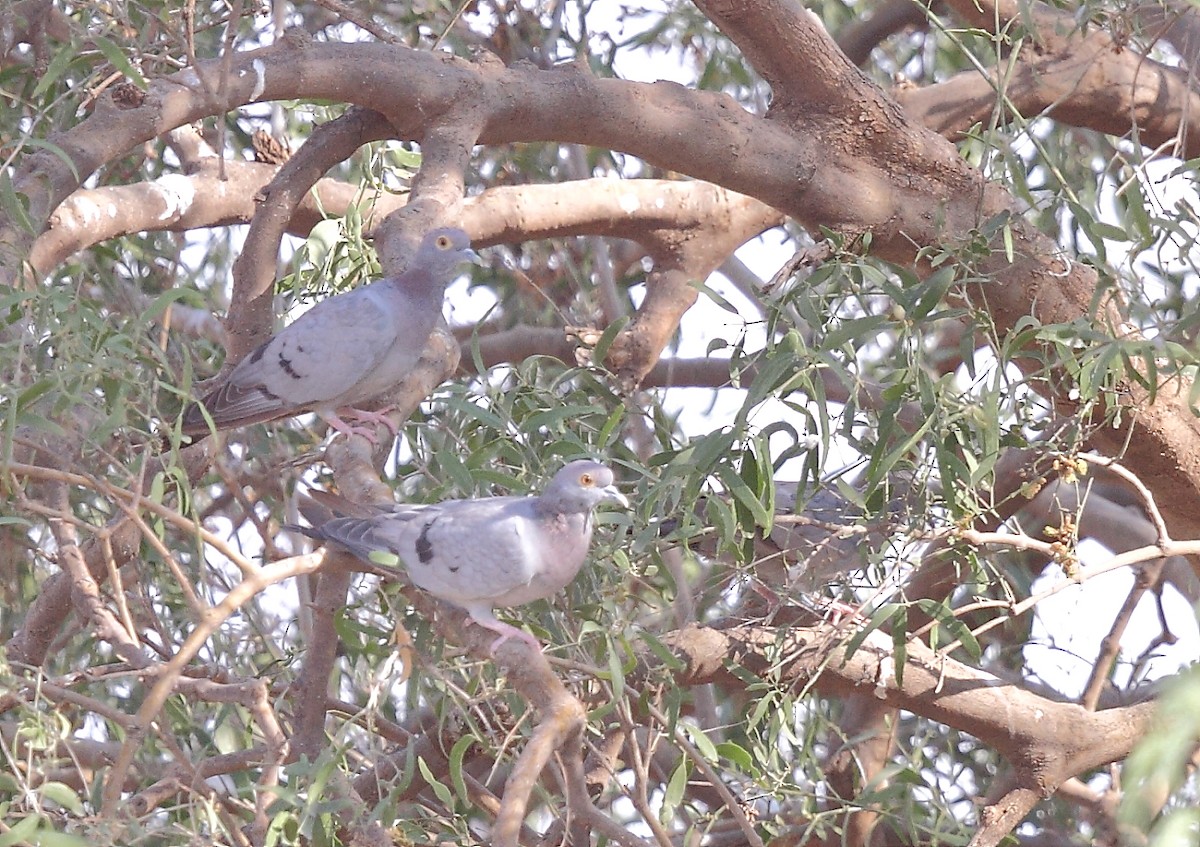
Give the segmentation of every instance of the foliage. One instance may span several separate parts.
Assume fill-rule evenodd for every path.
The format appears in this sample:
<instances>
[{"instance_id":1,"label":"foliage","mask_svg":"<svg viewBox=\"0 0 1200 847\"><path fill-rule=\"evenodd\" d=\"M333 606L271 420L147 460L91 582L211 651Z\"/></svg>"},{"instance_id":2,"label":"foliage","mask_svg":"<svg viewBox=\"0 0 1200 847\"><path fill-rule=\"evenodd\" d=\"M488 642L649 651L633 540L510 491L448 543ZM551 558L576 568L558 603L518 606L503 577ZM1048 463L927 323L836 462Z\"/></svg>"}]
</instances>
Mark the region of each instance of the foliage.
<instances>
[{"instance_id":1,"label":"foliage","mask_svg":"<svg viewBox=\"0 0 1200 847\"><path fill-rule=\"evenodd\" d=\"M1012 762L933 708L891 712L891 750L876 770L834 767L877 728L853 724L846 701L795 670L788 615L838 599L867 604L866 615L832 631L823 659L869 649L872 632L893 644L898 687L917 646L1036 691L1064 683L1023 651L1058 631L1034 630L1041 580L1065 584L1110 555L1079 550L1078 504L1038 517L1030 504L1043 485L1083 491L1102 473L1086 460L1092 435L1121 424L1131 390L1150 398L1195 374L1196 257L1194 162L1163 162L1138 142L1014 111L1010 103L957 139L960 155L1028 207L1027 219L1056 238L1067 260L1097 268L1096 303L1119 294L1126 328L1095 317L1046 324L1032 315L1004 328L993 314L990 261L1019 249L1012 215L982 219L966 237L921 247L911 263L880 258L869 233L786 231L787 246L822 256L748 299L717 275L700 284L700 303L680 324L661 362L687 362L702 348L711 367L696 385L630 389L607 356L637 310L647 251L616 240L601 254L590 235L499 245L467 281L479 320L459 328L464 367L413 412L384 465L397 500L416 502L534 490L568 459L599 455L616 468L635 509L601 514L590 564L561 596L510 613L539 639L588 717L583 739L595 805L638 838L732 843L750 833L782 844L839 843L866 809L899 844L965 844L978 825L977 801ZM539 717L499 665L462 650L397 583L359 575L333 625L339 643L325 747L272 770L275 734L291 735L296 685L318 632L309 577L264 587L220 621L148 729L134 720L166 664L251 570L304 552L294 531L296 491L338 484L318 449L326 433L309 417L232 432L201 477L190 480L177 448L158 466L151 449L224 354L220 344L177 327L175 315L236 312L226 284L243 234L234 227L113 236L0 294L1 599L6 610L30 608L82 548L105 566L95 600L108 613L70 619L39 666L0 664L1 844L348 843L352 827L378 823L395 843L481 842ZM137 88L198 60L274 41L269 18L244 3L200 5L188 21L173 3L58 5L70 37L0 57L0 94L12 107L0 119L0 213L33 233L41 231L12 177L30 156L67 157L56 143L117 80ZM693 73L693 88L724 92L749 109L766 110L769 89L729 39L691 4L604 12L596 2L560 3L538 14L511 3L477 3L459 28L449 3L367 3L355 8L406 44L467 54L475 43L544 68L583 52L597 77L667 54ZM1042 801L1025 828L1079 844L1097 832L1161 846L1195 838L1194 724L1179 718L1147 733L1117 785L1100 765L1072 776L1094 794L1125 791L1121 814L1111 819L1062 796ZM381 273L370 239L373 203L412 188L424 155L415 145L381 141L364 147L328 175L358 187L353 202L288 244L275 292L280 315ZM1001 66L1027 31L989 34L931 13L927 24L882 43L864 69L882 86L898 74L927 86L968 68ZM621 153L560 142L480 146L472 158L467 191L603 177L665 177L663 169ZM690 685L673 639L689 624L774 627L764 666L720 662L732 684ZM256 128L299 140L346 109L318 100L247 107L204 122L205 140L240 161ZM507 330L596 326L600 348L570 364L548 351L483 368L482 344ZM166 137L115 158L86 182L97 190L177 176L179 151ZM319 4L289 6L289 21L330 42L367 37ZM531 805L528 827L561 835L564 790L547 771ZM134 750L123 816L102 815L104 785L124 749ZM1053 469L1004 489L1004 457L1028 448L1056 460ZM953 589L931 599L905 582L937 556L953 560ZM1146 692L1133 669L1158 655L1158 644L1095 672L1112 687ZM1163 700L1166 715L1195 714L1196 679L1180 676ZM833 30L852 21L858 6L828 1L812 8ZM23 616L5 611L0 626L5 641L21 631ZM1017 540L978 542L968 532L986 525ZM605 285L617 291L624 318L604 314ZM113 525L136 514L132 538L114 540ZM761 240L755 266L781 262ZM1069 397L1078 411L1065 419L1054 397ZM154 663L135 668L132 647Z\"/></svg>"}]
</instances>

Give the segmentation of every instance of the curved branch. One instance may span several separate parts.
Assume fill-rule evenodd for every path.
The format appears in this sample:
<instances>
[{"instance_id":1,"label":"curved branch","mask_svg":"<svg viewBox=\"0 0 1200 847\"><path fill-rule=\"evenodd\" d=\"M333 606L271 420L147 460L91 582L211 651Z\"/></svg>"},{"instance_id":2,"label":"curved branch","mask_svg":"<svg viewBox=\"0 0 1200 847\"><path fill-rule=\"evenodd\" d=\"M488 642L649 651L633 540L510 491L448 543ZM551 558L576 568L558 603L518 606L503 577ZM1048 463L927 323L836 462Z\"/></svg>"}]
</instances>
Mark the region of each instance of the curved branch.
<instances>
[{"instance_id":1,"label":"curved branch","mask_svg":"<svg viewBox=\"0 0 1200 847\"><path fill-rule=\"evenodd\" d=\"M839 696L862 693L894 708L907 709L971 734L998 751L1018 770L1024 784L1034 786L1044 796L1050 795L1065 779L1125 757L1150 727L1156 704L1149 702L1091 713L1077 704L1047 699L1005 680L952 659L910 639L901 682L897 678L896 658L890 635L873 631L851 656L840 646L828 646L843 635L835 626L794 627L782 640L777 628L748 625L721 630L693 625L662 638L686 665L675 677L682 686L709 682L738 688L743 684L725 668L728 662L760 675L772 672L785 684L812 684L823 693Z\"/></svg>"},{"instance_id":2,"label":"curved branch","mask_svg":"<svg viewBox=\"0 0 1200 847\"><path fill-rule=\"evenodd\" d=\"M326 171L349 156L365 143L386 137L392 128L381 114L355 108L331 122L315 129L309 140L278 172L263 192L265 198L255 214L242 251L234 265L230 312L226 320L229 349L225 367L230 368L271 335L273 314L272 306L275 274L282 237L301 201Z\"/></svg>"},{"instance_id":3,"label":"curved branch","mask_svg":"<svg viewBox=\"0 0 1200 847\"><path fill-rule=\"evenodd\" d=\"M836 39L838 46L855 65L862 65L869 57L872 50L890 36L908 27L924 24L926 20L926 10L924 5L910 0L885 0L872 9L869 15L856 17L850 21L838 32Z\"/></svg>"},{"instance_id":4,"label":"curved branch","mask_svg":"<svg viewBox=\"0 0 1200 847\"><path fill-rule=\"evenodd\" d=\"M1200 154L1200 93L1192 90L1180 72L1121 46L1103 31L1078 32L1034 54L1028 50L1010 71L991 70L987 77L970 70L931 87L900 89L893 94L912 119L948 137L957 137L979 123L988 125L996 114L997 100L1002 98L1004 114L1018 113L1026 121L1042 114L1072 126L1088 128L1121 138L1129 137L1162 153L1187 159Z\"/></svg>"}]
</instances>

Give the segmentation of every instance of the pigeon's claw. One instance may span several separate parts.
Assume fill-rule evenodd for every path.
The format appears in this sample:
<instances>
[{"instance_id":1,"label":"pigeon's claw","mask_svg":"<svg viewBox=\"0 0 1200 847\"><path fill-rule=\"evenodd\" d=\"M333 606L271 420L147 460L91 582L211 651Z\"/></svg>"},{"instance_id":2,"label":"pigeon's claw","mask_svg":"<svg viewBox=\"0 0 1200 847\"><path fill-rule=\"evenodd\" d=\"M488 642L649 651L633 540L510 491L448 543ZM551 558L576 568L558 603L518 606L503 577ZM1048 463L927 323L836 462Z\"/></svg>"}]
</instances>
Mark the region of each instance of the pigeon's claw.
<instances>
[{"instance_id":1,"label":"pigeon's claw","mask_svg":"<svg viewBox=\"0 0 1200 847\"><path fill-rule=\"evenodd\" d=\"M524 642L537 652L541 652L541 645L533 636L521 629L494 619L489 620L472 617L473 621L482 627L498 633L498 637L492 642L489 648L489 653L494 656L498 648L508 640L515 638Z\"/></svg>"},{"instance_id":2,"label":"pigeon's claw","mask_svg":"<svg viewBox=\"0 0 1200 847\"><path fill-rule=\"evenodd\" d=\"M378 436L375 427L356 426L347 422L336 414L322 416L330 426L338 432L348 436L357 435L363 437L374 447L378 445Z\"/></svg>"},{"instance_id":3,"label":"pigeon's claw","mask_svg":"<svg viewBox=\"0 0 1200 847\"><path fill-rule=\"evenodd\" d=\"M393 438L399 434L399 428L389 415L395 408L393 404L382 409L373 411L349 407L338 410L343 419L347 418L360 423L368 423L374 426L382 424L389 431Z\"/></svg>"}]
</instances>

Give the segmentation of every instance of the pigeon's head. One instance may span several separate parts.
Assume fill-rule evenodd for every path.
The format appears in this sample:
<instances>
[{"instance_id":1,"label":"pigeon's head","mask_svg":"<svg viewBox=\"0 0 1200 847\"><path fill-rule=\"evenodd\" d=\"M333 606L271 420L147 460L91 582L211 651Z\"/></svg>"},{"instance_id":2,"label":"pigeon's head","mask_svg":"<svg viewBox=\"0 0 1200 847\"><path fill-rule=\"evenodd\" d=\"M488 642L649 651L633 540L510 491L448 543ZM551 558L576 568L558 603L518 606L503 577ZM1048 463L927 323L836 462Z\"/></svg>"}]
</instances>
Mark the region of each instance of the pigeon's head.
<instances>
[{"instance_id":1,"label":"pigeon's head","mask_svg":"<svg viewBox=\"0 0 1200 847\"><path fill-rule=\"evenodd\" d=\"M542 495L543 501L554 510L563 513L573 513L588 512L601 502L614 502L628 509L629 501L615 488L613 472L605 465L589 460L577 460L568 464L557 473Z\"/></svg>"},{"instance_id":2,"label":"pigeon's head","mask_svg":"<svg viewBox=\"0 0 1200 847\"><path fill-rule=\"evenodd\" d=\"M479 256L471 248L470 239L466 232L458 228L445 227L432 230L426 234L419 247L412 266L428 269L434 278L449 280L457 266L464 262L480 262Z\"/></svg>"}]
</instances>

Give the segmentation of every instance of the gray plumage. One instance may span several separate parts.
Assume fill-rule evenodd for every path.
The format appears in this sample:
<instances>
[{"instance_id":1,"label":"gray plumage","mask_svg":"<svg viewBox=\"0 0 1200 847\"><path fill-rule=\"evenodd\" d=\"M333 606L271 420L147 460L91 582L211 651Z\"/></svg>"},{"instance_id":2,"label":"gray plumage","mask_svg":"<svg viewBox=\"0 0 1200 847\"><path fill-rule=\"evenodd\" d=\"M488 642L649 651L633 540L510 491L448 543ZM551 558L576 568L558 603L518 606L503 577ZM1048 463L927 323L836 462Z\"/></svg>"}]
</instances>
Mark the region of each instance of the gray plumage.
<instances>
[{"instance_id":1,"label":"gray plumage","mask_svg":"<svg viewBox=\"0 0 1200 847\"><path fill-rule=\"evenodd\" d=\"M462 262L477 259L465 232L456 228L439 228L427 233L405 271L322 301L242 359L223 380L198 403L189 404L182 417L182 434L195 437L209 433L209 425L201 408L202 403L216 428L225 429L292 416L313 411L340 432L362 434L374 443L374 429L353 426L342 417L390 425L381 412L367 412L355 407L396 386L417 363L441 312L445 290Z\"/></svg>"},{"instance_id":2,"label":"gray plumage","mask_svg":"<svg viewBox=\"0 0 1200 847\"><path fill-rule=\"evenodd\" d=\"M539 650L539 645L528 633L495 619L492 608L521 605L556 594L573 579L585 561L593 530L593 508L606 501L628 507L628 500L614 487L612 471L606 465L581 459L564 466L540 495L449 500L429 505L394 505L367 517L334 517L313 528L297 528L310 537L337 545L377 567L370 554L381 551L397 555L413 584L437 597L465 610L476 623L499 634L491 646L492 651L509 638L517 637ZM319 498L320 506L338 511L362 511L362 507L339 508L328 496Z\"/></svg>"}]
</instances>

